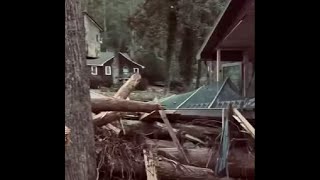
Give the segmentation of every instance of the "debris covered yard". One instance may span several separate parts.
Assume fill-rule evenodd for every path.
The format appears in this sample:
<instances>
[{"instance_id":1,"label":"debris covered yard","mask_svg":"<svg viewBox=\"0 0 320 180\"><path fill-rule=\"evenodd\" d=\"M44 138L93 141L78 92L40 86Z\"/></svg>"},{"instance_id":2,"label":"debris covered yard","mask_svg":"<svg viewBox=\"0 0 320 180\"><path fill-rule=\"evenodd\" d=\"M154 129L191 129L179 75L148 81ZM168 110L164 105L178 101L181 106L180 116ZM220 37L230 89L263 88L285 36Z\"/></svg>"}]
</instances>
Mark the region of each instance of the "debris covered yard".
<instances>
[{"instance_id":1,"label":"debris covered yard","mask_svg":"<svg viewBox=\"0 0 320 180\"><path fill-rule=\"evenodd\" d=\"M137 11L126 18L119 16L118 18L127 19L132 31L118 33L119 29L107 29L108 17L118 17L104 14L104 27L100 26L88 13L82 14L77 0L66 0L71 18L66 20L68 35L65 39L66 45L66 78L65 95L66 99L65 132L65 177L69 180L77 179L114 180L225 180L230 179L255 180L255 46L254 42L255 0L236 0L203 2L183 1L179 4L175 1L144 1ZM160 25L168 28L166 35L156 36L152 32L144 33L148 26L155 28ZM74 19L84 20L85 37L79 36L83 33L73 33L76 26ZM204 22L200 22L208 8L212 8L206 18L214 20L214 24L209 24L202 28ZM196 33L207 34L207 30L213 28L200 46ZM162 8L167 12L151 16L149 13ZM100 52L103 44L106 51L107 45L114 46L111 51ZM140 39L130 39L137 31ZM104 8L112 5L116 4L105 1ZM121 36L132 33L128 41ZM186 24L194 24L199 30L188 27ZM181 18L192 22L184 24L180 22ZM106 38L106 30L110 31L112 36ZM86 57L79 57L86 50ZM190 12L185 18L182 12ZM166 23L150 23L160 20ZM193 78L196 69L197 79ZM146 43L138 46L139 41ZM90 85L86 78L89 74ZM145 48L153 47L152 51ZM102 5L96 2L97 7ZM159 43L153 43L160 39ZM205 82L200 81L204 78Z\"/></svg>"},{"instance_id":2,"label":"debris covered yard","mask_svg":"<svg viewBox=\"0 0 320 180\"><path fill-rule=\"evenodd\" d=\"M226 176L235 179L254 179L254 128L251 124L254 120L254 99L241 98L232 88L232 82L228 79L222 83L216 83L209 86L203 86L196 90L185 94L171 96L166 98L149 102L126 100L129 95L141 77L139 74L135 74L123 85L113 97L108 97L91 91L92 115L95 126L95 133L98 179L207 179L221 179ZM219 89L214 93L207 94L214 89ZM105 109L113 109L114 111L105 112Z\"/></svg>"}]
</instances>

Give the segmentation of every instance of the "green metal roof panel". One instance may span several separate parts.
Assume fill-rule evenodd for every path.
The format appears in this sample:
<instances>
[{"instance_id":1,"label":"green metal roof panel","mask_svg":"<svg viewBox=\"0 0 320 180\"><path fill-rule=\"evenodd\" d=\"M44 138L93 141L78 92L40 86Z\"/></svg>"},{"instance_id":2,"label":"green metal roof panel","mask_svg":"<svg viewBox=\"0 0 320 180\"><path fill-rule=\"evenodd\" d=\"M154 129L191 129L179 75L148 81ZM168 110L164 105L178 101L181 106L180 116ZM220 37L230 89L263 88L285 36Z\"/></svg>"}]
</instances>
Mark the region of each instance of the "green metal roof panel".
<instances>
[{"instance_id":1,"label":"green metal roof panel","mask_svg":"<svg viewBox=\"0 0 320 180\"><path fill-rule=\"evenodd\" d=\"M192 91L190 92L178 95L175 95L162 101L160 99L161 104L167 108L168 109L174 109L178 107L181 103L191 95L195 91Z\"/></svg>"},{"instance_id":2,"label":"green metal roof panel","mask_svg":"<svg viewBox=\"0 0 320 180\"><path fill-rule=\"evenodd\" d=\"M236 87L229 78L223 82L215 82L211 85L203 86L196 90L186 93L165 98L160 101L162 105L169 109L186 109L190 108L194 109L203 108L218 108L227 108L228 103L232 103L237 107L246 108L246 107L250 108L254 107L254 99L250 105L246 105L248 100L240 95Z\"/></svg>"},{"instance_id":3,"label":"green metal roof panel","mask_svg":"<svg viewBox=\"0 0 320 180\"><path fill-rule=\"evenodd\" d=\"M181 106L179 107L182 108L208 108L210 104L214 99L219 91L223 84L223 82L216 82L211 85L202 87L188 100Z\"/></svg>"},{"instance_id":4,"label":"green metal roof panel","mask_svg":"<svg viewBox=\"0 0 320 180\"><path fill-rule=\"evenodd\" d=\"M218 102L225 101L231 101L244 100L244 99L238 92L238 91L232 82L228 79L224 85L220 92L217 96L216 100L215 101L210 108L215 108L217 106Z\"/></svg>"}]
</instances>

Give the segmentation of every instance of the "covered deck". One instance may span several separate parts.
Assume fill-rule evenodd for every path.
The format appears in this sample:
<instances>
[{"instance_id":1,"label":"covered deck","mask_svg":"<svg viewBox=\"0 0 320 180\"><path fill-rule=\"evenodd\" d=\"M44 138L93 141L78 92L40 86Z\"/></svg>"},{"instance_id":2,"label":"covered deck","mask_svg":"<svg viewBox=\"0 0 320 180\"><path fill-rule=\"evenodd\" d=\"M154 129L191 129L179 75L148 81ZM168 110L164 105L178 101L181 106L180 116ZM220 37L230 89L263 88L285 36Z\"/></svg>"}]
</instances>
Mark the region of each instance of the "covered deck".
<instances>
[{"instance_id":1,"label":"covered deck","mask_svg":"<svg viewBox=\"0 0 320 180\"><path fill-rule=\"evenodd\" d=\"M217 81L222 81L226 78L229 77L235 81L244 96L254 96L254 91L252 91L254 84L254 74L255 52L255 0L230 0L227 4L227 6L220 16L209 35L198 52L197 57L199 63L204 61L208 67L211 78Z\"/></svg>"}]
</instances>

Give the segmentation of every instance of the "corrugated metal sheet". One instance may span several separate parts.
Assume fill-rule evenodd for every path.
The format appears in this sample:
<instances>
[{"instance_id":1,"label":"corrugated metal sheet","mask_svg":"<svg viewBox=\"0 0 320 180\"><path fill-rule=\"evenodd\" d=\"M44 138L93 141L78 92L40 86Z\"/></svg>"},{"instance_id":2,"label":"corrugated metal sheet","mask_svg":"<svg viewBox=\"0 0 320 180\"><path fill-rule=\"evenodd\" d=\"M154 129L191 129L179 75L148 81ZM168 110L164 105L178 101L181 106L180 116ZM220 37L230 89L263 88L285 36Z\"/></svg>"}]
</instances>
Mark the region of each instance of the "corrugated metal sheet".
<instances>
[{"instance_id":1,"label":"corrugated metal sheet","mask_svg":"<svg viewBox=\"0 0 320 180\"><path fill-rule=\"evenodd\" d=\"M161 104L167 108L168 109L174 109L178 107L181 103L191 95L195 91L192 91L190 92L178 95L175 95L162 101L160 99Z\"/></svg>"},{"instance_id":2,"label":"corrugated metal sheet","mask_svg":"<svg viewBox=\"0 0 320 180\"><path fill-rule=\"evenodd\" d=\"M210 104L214 99L218 93L223 84L222 82L217 82L215 83L211 84L213 85L206 86L202 88L180 107L181 108L208 108Z\"/></svg>"},{"instance_id":3,"label":"corrugated metal sheet","mask_svg":"<svg viewBox=\"0 0 320 180\"><path fill-rule=\"evenodd\" d=\"M228 79L224 82L216 82L210 85L205 86L193 91L179 95L175 95L171 97L164 99L161 104L168 109L188 109L188 108L192 109L209 108L223 108L227 108L228 104L231 103L237 108L241 109L243 108L254 109L255 103L255 98L249 99L243 97L239 94L237 89L233 83Z\"/></svg>"}]
</instances>

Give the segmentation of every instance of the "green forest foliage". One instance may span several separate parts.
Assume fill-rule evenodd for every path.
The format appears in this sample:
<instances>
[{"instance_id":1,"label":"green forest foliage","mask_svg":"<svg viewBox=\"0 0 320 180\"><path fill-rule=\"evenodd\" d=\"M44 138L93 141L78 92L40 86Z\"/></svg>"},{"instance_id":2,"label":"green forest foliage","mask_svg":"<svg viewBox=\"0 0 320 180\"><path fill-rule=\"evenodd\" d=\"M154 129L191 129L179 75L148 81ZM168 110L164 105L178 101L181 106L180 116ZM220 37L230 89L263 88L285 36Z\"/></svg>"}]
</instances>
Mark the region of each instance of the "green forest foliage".
<instances>
[{"instance_id":1,"label":"green forest foliage","mask_svg":"<svg viewBox=\"0 0 320 180\"><path fill-rule=\"evenodd\" d=\"M179 81L189 86L193 80L196 70L196 64L195 55L213 25L219 14L223 9L227 0L85 0L87 4L87 11L101 24L107 29L103 36L103 40L102 51L111 50L128 52L132 58L144 65L146 69L143 75L151 83L155 81L165 81L170 74L172 76L171 81Z\"/></svg>"}]
</instances>

